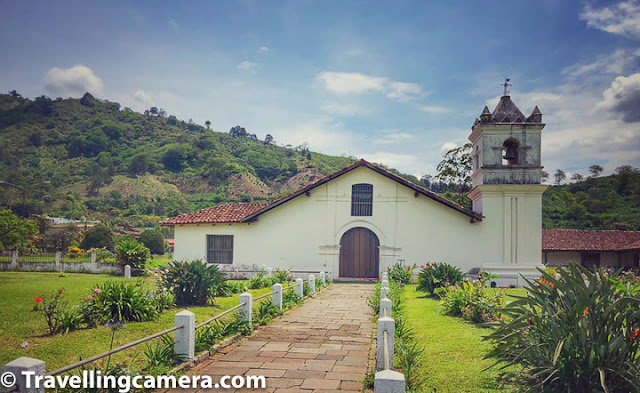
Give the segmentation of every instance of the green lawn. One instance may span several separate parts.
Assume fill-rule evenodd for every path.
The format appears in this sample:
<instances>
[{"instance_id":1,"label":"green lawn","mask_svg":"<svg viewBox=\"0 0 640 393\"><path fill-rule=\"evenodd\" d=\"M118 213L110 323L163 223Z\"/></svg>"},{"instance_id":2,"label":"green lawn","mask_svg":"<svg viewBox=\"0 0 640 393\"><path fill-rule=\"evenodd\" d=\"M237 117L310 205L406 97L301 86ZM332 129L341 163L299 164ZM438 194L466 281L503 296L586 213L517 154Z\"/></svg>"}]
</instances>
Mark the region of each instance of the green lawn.
<instances>
[{"instance_id":1,"label":"green lawn","mask_svg":"<svg viewBox=\"0 0 640 393\"><path fill-rule=\"evenodd\" d=\"M109 349L111 330L103 327L92 329L85 329L65 335L46 336L47 328L42 313L32 311L35 296L48 295L59 288L65 288L64 298L71 304L80 304L96 284L111 280L125 280L121 277L105 275L79 274L69 274L62 278L56 273L0 272L0 368L8 362L22 356L37 358L45 361L47 370L53 370L87 357L101 353ZM179 309L166 310L156 322L129 323L127 328L116 333L115 346L121 345L162 330L172 327L174 323L174 315ZM196 315L196 323L201 322L239 303L237 294L233 297L216 299L216 306L188 308ZM144 348L144 344L115 355L113 359L127 360L141 354ZM270 288L250 291L256 296L270 292ZM151 289L155 283L150 279L145 280ZM26 341L30 344L26 349L21 348L21 344Z\"/></svg>"},{"instance_id":2,"label":"green lawn","mask_svg":"<svg viewBox=\"0 0 640 393\"><path fill-rule=\"evenodd\" d=\"M511 392L510 388L501 388L496 380L497 369L482 371L492 364L492 360L483 360L483 356L490 350L490 344L482 341L482 337L488 333L487 329L477 327L458 318L442 315L439 310L439 301L431 298L425 298L423 294L415 291L416 285L407 285L404 290L406 314L408 320L415 332L416 338L425 348L421 370L426 379L423 391L430 392L453 392L457 393L466 392ZM523 295L525 291L520 289L508 290L512 294Z\"/></svg>"},{"instance_id":3,"label":"green lawn","mask_svg":"<svg viewBox=\"0 0 640 393\"><path fill-rule=\"evenodd\" d=\"M152 257L152 261L147 264L148 269L149 268L161 268L167 266L172 260L172 254L168 254L170 255L153 255Z\"/></svg>"}]
</instances>

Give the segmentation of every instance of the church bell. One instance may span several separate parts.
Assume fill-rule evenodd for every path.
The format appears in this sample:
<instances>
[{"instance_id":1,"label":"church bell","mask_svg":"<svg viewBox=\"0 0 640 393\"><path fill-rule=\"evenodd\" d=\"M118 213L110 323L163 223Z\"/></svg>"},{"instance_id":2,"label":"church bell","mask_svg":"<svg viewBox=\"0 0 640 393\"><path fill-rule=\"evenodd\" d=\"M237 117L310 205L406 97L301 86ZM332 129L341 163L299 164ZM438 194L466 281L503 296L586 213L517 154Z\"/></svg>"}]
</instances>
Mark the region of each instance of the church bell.
<instances>
[{"instance_id":1,"label":"church bell","mask_svg":"<svg viewBox=\"0 0 640 393\"><path fill-rule=\"evenodd\" d=\"M502 158L509 161L514 160L517 158L515 147L511 146L509 146L506 150L505 154Z\"/></svg>"}]
</instances>

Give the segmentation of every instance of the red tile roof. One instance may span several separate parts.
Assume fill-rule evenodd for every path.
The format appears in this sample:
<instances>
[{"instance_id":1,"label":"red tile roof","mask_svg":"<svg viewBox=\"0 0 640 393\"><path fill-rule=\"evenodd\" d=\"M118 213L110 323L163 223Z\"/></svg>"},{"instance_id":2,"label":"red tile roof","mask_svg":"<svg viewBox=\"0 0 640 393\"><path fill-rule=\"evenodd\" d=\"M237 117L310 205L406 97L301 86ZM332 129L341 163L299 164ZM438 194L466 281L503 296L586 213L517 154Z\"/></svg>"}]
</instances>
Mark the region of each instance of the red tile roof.
<instances>
[{"instance_id":1,"label":"red tile roof","mask_svg":"<svg viewBox=\"0 0 640 393\"><path fill-rule=\"evenodd\" d=\"M201 224L202 223L239 223L247 216L263 208L265 204L255 204L242 203L238 204L225 204L197 211L192 213L180 215L175 217L169 218L160 222L161 225Z\"/></svg>"},{"instance_id":2,"label":"red tile roof","mask_svg":"<svg viewBox=\"0 0 640 393\"><path fill-rule=\"evenodd\" d=\"M309 192L313 189L350 171L359 167L364 166L382 175L413 189L417 193L426 196L455 210L470 217L472 222L483 220L482 215L467 209L423 187L417 185L395 174L384 168L361 159L337 171L303 187L294 192L279 199L269 204L232 204L222 205L167 219L160 222L161 225L173 225L207 223L235 223L252 221L260 215L298 196Z\"/></svg>"},{"instance_id":3,"label":"red tile roof","mask_svg":"<svg viewBox=\"0 0 640 393\"><path fill-rule=\"evenodd\" d=\"M542 247L543 251L619 251L640 249L640 232L636 231L593 230L555 229L557 230L543 230L542 237Z\"/></svg>"}]
</instances>

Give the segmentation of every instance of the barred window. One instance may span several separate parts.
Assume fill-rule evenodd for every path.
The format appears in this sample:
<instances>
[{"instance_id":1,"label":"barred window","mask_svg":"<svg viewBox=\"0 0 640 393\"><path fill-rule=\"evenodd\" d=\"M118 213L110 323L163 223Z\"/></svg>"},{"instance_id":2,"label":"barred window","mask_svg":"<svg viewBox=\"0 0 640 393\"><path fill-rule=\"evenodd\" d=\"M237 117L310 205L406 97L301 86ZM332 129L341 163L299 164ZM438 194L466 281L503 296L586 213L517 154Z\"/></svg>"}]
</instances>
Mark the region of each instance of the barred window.
<instances>
[{"instance_id":1,"label":"barred window","mask_svg":"<svg viewBox=\"0 0 640 393\"><path fill-rule=\"evenodd\" d=\"M373 186L370 184L353 184L352 187L351 212L351 216L372 216Z\"/></svg>"},{"instance_id":2,"label":"barred window","mask_svg":"<svg viewBox=\"0 0 640 393\"><path fill-rule=\"evenodd\" d=\"M207 235L207 263L224 264L233 264L233 235Z\"/></svg>"}]
</instances>

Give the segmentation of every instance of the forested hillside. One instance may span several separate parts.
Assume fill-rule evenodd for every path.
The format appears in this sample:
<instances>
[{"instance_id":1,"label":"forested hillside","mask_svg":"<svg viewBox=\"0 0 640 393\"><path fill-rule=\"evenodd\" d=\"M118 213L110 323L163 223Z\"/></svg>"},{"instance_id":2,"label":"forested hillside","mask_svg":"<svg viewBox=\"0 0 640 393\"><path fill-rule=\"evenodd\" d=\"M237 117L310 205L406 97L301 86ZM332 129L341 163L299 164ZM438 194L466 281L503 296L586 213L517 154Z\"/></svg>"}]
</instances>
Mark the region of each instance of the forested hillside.
<instances>
[{"instance_id":1,"label":"forested hillside","mask_svg":"<svg viewBox=\"0 0 640 393\"><path fill-rule=\"evenodd\" d=\"M288 192L352 162L350 157L334 157L311 152L305 146L295 147L276 146L269 135L262 141L239 126L228 132L216 132L193 123L180 120L161 109L153 108L143 114L137 113L114 102L99 100L86 93L81 99L50 99L44 96L30 100L13 93L0 96L0 180L26 186L27 214L44 214L74 218L87 217L102 219L129 217L148 218L169 216L226 201L266 201ZM0 202L21 213L21 190L5 186L0 188Z\"/></svg>"},{"instance_id":2,"label":"forested hillside","mask_svg":"<svg viewBox=\"0 0 640 393\"><path fill-rule=\"evenodd\" d=\"M619 167L616 175L601 177L593 177L571 184L551 187L543 194L543 227L548 228L601 229L622 230L640 230L640 170L628 166Z\"/></svg>"}]
</instances>

